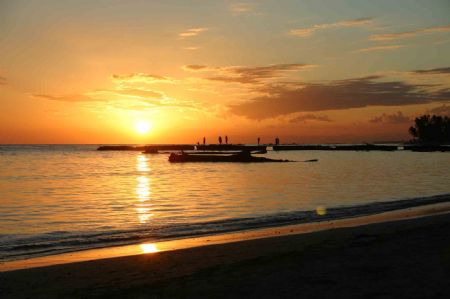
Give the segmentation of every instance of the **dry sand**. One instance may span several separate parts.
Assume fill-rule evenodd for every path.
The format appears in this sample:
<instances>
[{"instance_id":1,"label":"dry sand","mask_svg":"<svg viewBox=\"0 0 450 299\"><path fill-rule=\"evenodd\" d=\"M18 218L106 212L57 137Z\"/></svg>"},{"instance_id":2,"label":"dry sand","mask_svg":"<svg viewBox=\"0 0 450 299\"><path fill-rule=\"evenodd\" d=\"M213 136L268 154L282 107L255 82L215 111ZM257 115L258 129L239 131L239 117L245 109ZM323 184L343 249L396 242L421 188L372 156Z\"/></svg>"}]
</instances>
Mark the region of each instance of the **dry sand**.
<instances>
[{"instance_id":1,"label":"dry sand","mask_svg":"<svg viewBox=\"0 0 450 299\"><path fill-rule=\"evenodd\" d=\"M197 247L178 250L81 262L0 273L0 298L246 298L397 298L450 298L450 214L445 214L345 228L339 228L311 233L288 235Z\"/></svg>"}]
</instances>

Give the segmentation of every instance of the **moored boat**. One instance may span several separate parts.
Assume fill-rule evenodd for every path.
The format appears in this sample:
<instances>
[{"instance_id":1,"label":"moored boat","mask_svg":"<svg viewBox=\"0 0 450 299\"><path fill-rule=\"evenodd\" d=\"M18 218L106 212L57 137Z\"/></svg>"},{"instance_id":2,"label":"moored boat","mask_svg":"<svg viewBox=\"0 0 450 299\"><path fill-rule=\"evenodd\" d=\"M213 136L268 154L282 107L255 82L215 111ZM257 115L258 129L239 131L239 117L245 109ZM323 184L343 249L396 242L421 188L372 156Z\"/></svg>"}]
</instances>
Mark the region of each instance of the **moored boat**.
<instances>
[{"instance_id":1,"label":"moored boat","mask_svg":"<svg viewBox=\"0 0 450 299\"><path fill-rule=\"evenodd\" d=\"M243 151L237 154L225 155L204 155L194 154L196 155L188 154L183 152L179 154L172 153L169 157L169 162L175 163L192 162L236 162L240 163L261 162L294 162L289 160L285 160L271 159L263 157L255 157L251 155L249 151Z\"/></svg>"}]
</instances>

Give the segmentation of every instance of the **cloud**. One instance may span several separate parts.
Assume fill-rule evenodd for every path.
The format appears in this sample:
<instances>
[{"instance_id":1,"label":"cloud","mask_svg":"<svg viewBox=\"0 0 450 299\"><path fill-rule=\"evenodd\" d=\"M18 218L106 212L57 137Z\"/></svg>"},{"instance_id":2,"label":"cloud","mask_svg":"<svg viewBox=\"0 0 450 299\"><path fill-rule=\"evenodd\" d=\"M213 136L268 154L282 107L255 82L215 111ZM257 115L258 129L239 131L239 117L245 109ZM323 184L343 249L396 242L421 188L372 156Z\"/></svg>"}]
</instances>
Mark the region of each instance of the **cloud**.
<instances>
[{"instance_id":1,"label":"cloud","mask_svg":"<svg viewBox=\"0 0 450 299\"><path fill-rule=\"evenodd\" d=\"M112 91L113 93L125 95L141 97L142 98L155 98L157 99L165 97L162 93L151 90L141 89L118 89L120 90L116 90Z\"/></svg>"},{"instance_id":2,"label":"cloud","mask_svg":"<svg viewBox=\"0 0 450 299\"><path fill-rule=\"evenodd\" d=\"M55 101L70 102L92 102L103 101L103 100L90 97L86 95L80 94L62 95L54 96L56 95L40 94L32 94L32 96L37 98Z\"/></svg>"},{"instance_id":3,"label":"cloud","mask_svg":"<svg viewBox=\"0 0 450 299\"><path fill-rule=\"evenodd\" d=\"M450 74L450 67L442 67L444 68L439 68L424 70L417 70L413 71L413 73L418 74Z\"/></svg>"},{"instance_id":4,"label":"cloud","mask_svg":"<svg viewBox=\"0 0 450 299\"><path fill-rule=\"evenodd\" d=\"M6 85L6 77L0 76L0 85Z\"/></svg>"},{"instance_id":5,"label":"cloud","mask_svg":"<svg viewBox=\"0 0 450 299\"><path fill-rule=\"evenodd\" d=\"M211 76L206 79L210 80L232 83L252 84L259 83L265 79L271 79L283 76L288 72L292 72L314 67L316 65L306 64L279 64L275 65L250 67L235 66L233 67L224 67L212 69L217 71L217 74Z\"/></svg>"},{"instance_id":6,"label":"cloud","mask_svg":"<svg viewBox=\"0 0 450 299\"><path fill-rule=\"evenodd\" d=\"M351 27L355 27L366 26L372 23L373 19L371 18L358 18L360 19L347 20L331 23L317 24L310 27L294 29L290 30L288 34L299 37L308 37L317 31L322 30L334 28Z\"/></svg>"},{"instance_id":7,"label":"cloud","mask_svg":"<svg viewBox=\"0 0 450 299\"><path fill-rule=\"evenodd\" d=\"M369 122L374 123L395 124L401 124L408 123L412 122L412 118L404 115L401 111L396 112L398 113L388 114L384 113L381 115L373 118L369 120Z\"/></svg>"},{"instance_id":8,"label":"cloud","mask_svg":"<svg viewBox=\"0 0 450 299\"><path fill-rule=\"evenodd\" d=\"M232 3L229 8L233 15L238 15L252 12L255 8L255 4L251 3Z\"/></svg>"},{"instance_id":9,"label":"cloud","mask_svg":"<svg viewBox=\"0 0 450 299\"><path fill-rule=\"evenodd\" d=\"M421 85L411 84L399 81L384 82L376 80L384 79L378 75L369 77L334 81L327 83L314 84L312 83L299 83L292 85L267 85L263 91L266 95L255 97L247 101L229 106L230 112L234 114L257 120L290 114L296 112L307 112L331 110L338 110L371 106L396 106L429 103L435 101L450 101L450 90L442 90L433 92L424 90L428 85Z\"/></svg>"},{"instance_id":10,"label":"cloud","mask_svg":"<svg viewBox=\"0 0 450 299\"><path fill-rule=\"evenodd\" d=\"M151 90L140 89L136 89L120 88L122 89L106 90L99 90L91 92L87 94L76 94L62 95L40 94L32 94L32 96L36 98L55 101L70 102L114 102L112 101L120 102L120 99L124 99L120 95L129 96L140 98L136 101L146 102L144 101L152 101L156 100L159 101L165 98L164 94Z\"/></svg>"},{"instance_id":11,"label":"cloud","mask_svg":"<svg viewBox=\"0 0 450 299\"><path fill-rule=\"evenodd\" d=\"M394 50L397 49L402 48L405 46L403 45L388 45L386 46L378 46L366 48L360 49L353 52L358 53L360 53L378 51Z\"/></svg>"},{"instance_id":12,"label":"cloud","mask_svg":"<svg viewBox=\"0 0 450 299\"><path fill-rule=\"evenodd\" d=\"M334 121L332 120L327 116L323 115L317 115L309 113L308 114L304 114L291 119L290 120L289 122L294 123L298 123L302 122L304 123L308 121L315 121L326 122L330 122Z\"/></svg>"},{"instance_id":13,"label":"cloud","mask_svg":"<svg viewBox=\"0 0 450 299\"><path fill-rule=\"evenodd\" d=\"M208 29L209 28L200 27L198 28L192 28L185 31L179 34L179 37L182 38L187 38L196 36L203 32L207 31Z\"/></svg>"},{"instance_id":14,"label":"cloud","mask_svg":"<svg viewBox=\"0 0 450 299\"><path fill-rule=\"evenodd\" d=\"M38 99L75 103L80 102L91 102L93 107L108 107L116 109L132 110L136 111L143 110L149 110L158 108L165 109L185 109L198 111L203 109L200 104L195 101L184 99L178 99L169 97L162 91L157 91L139 86L143 84L126 84L135 81L139 83L157 82L161 82L172 81L172 79L163 76L140 73L133 73L131 74L119 75L115 74L111 76L115 87L107 90L95 90L81 94L58 95L50 94L32 94L32 96Z\"/></svg>"},{"instance_id":15,"label":"cloud","mask_svg":"<svg viewBox=\"0 0 450 299\"><path fill-rule=\"evenodd\" d=\"M201 110L198 105L192 102L188 101L181 101L173 99L143 99L135 101L113 101L108 104L117 109L133 110L137 111L150 110L157 108L159 109L163 108L170 109L182 109L197 110Z\"/></svg>"},{"instance_id":16,"label":"cloud","mask_svg":"<svg viewBox=\"0 0 450 299\"><path fill-rule=\"evenodd\" d=\"M443 104L444 105L440 106L430 109L427 113L431 114L444 115L450 116L450 106Z\"/></svg>"},{"instance_id":17,"label":"cloud","mask_svg":"<svg viewBox=\"0 0 450 299\"><path fill-rule=\"evenodd\" d=\"M135 82L154 83L170 83L174 81L170 78L158 75L149 74L143 73L134 73L130 74L125 74L123 75L113 74L111 78L117 81Z\"/></svg>"},{"instance_id":18,"label":"cloud","mask_svg":"<svg viewBox=\"0 0 450 299\"><path fill-rule=\"evenodd\" d=\"M446 25L448 26L439 26L420 29L412 31L401 32L397 33L383 34L379 34L371 35L369 39L373 41L389 41L401 39L411 38L422 35L440 32L446 32L450 31L450 25Z\"/></svg>"},{"instance_id":19,"label":"cloud","mask_svg":"<svg viewBox=\"0 0 450 299\"><path fill-rule=\"evenodd\" d=\"M134 95L137 95L141 98L133 100L128 99L124 100L110 100L93 98L86 95L76 94L59 96L43 94L34 94L31 96L41 99L74 103L79 102L104 102L109 106L117 109L134 110L138 111L155 109L156 108L165 108L197 110L201 110L197 103L190 101L178 100L164 97L164 95L151 91L142 92L141 90L133 90L129 89L127 90L103 91L102 93Z\"/></svg>"},{"instance_id":20,"label":"cloud","mask_svg":"<svg viewBox=\"0 0 450 299\"><path fill-rule=\"evenodd\" d=\"M204 65L186 65L182 67L184 69L182 70L189 71L198 71L207 69L208 67Z\"/></svg>"},{"instance_id":21,"label":"cloud","mask_svg":"<svg viewBox=\"0 0 450 299\"><path fill-rule=\"evenodd\" d=\"M199 48L200 47L193 46L189 46L187 47L183 47L183 49L188 50L195 51L193 50L198 50Z\"/></svg>"}]
</instances>

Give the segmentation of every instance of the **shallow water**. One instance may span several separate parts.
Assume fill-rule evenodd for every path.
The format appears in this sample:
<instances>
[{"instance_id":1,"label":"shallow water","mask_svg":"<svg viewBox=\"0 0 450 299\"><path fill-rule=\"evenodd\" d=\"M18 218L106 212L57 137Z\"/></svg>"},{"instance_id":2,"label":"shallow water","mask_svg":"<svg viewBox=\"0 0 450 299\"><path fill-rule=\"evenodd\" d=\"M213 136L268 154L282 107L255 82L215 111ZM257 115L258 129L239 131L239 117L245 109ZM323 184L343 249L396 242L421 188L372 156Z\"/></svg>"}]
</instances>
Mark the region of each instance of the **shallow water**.
<instances>
[{"instance_id":1,"label":"shallow water","mask_svg":"<svg viewBox=\"0 0 450 299\"><path fill-rule=\"evenodd\" d=\"M270 152L265 156L278 159L303 160L317 158L318 163L264 163L260 164L226 163L201 163L171 164L167 161L167 154L145 155L138 152L95 152L96 146L65 146L0 146L0 261L110 245L174 238L311 220L310 211L324 211L326 215L350 216L361 212L361 208L333 209L365 204L364 214L376 210L371 203L420 198L414 202L427 201L431 195L450 194L450 153L380 152L328 152L312 151ZM382 206L382 211L392 204Z\"/></svg>"}]
</instances>

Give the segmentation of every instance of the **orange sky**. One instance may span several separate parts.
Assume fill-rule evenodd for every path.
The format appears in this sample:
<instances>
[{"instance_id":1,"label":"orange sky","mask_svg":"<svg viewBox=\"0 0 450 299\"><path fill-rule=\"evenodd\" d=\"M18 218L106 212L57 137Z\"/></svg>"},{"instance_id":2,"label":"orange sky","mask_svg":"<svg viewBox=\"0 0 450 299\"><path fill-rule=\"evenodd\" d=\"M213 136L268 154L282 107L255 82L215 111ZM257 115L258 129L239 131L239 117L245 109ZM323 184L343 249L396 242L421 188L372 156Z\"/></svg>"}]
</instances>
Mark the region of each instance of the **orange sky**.
<instances>
[{"instance_id":1,"label":"orange sky","mask_svg":"<svg viewBox=\"0 0 450 299\"><path fill-rule=\"evenodd\" d=\"M450 41L449 2L436 0L418 3L410 1L308 1L210 1L98 1L94 3L71 1L19 1L1 1L0 11L0 143L195 143L205 136L209 142L216 142L218 135L228 135L231 142L255 142L258 136L265 142L272 142L277 135L284 142L353 142L408 139L407 130L415 116L425 113L449 114L450 108ZM148 132L138 132L135 125L140 122L147 123L152 127Z\"/></svg>"}]
</instances>

